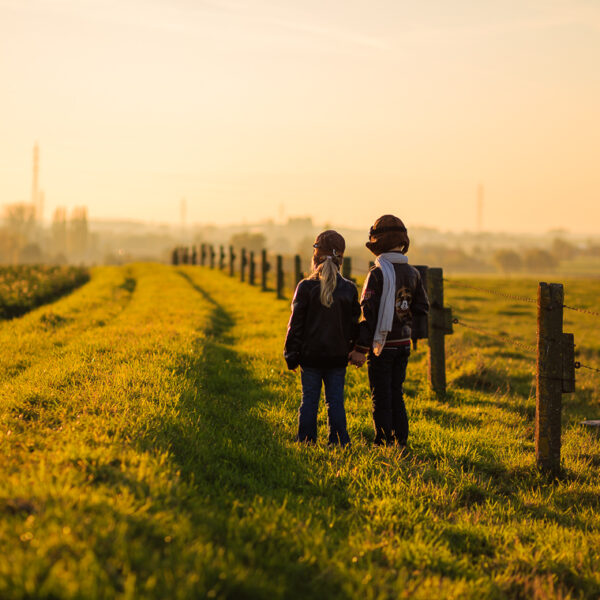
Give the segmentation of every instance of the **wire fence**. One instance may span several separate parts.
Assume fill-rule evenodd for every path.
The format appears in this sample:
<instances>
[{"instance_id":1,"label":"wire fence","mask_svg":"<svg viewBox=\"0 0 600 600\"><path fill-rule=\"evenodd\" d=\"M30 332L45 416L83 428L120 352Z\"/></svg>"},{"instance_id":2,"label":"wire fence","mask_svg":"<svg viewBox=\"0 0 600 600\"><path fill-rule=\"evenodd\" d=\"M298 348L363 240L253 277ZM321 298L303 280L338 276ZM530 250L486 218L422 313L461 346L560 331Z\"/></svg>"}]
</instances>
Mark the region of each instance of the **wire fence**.
<instances>
[{"instance_id":1,"label":"wire fence","mask_svg":"<svg viewBox=\"0 0 600 600\"><path fill-rule=\"evenodd\" d=\"M576 369L580 369L582 368L594 371L600 373L600 369L587 365L582 364L580 361L576 361L574 365Z\"/></svg>"},{"instance_id":2,"label":"wire fence","mask_svg":"<svg viewBox=\"0 0 600 600\"><path fill-rule=\"evenodd\" d=\"M453 323L475 331L480 334L501 342L507 345L512 345L521 349L524 349L531 352L537 352L537 346L525 343L510 337L491 332L487 330L466 322L464 320L454 317Z\"/></svg>"},{"instance_id":3,"label":"wire fence","mask_svg":"<svg viewBox=\"0 0 600 600\"><path fill-rule=\"evenodd\" d=\"M519 301L530 303L537 304L537 300L521 296L510 294L503 292L499 292L496 290L492 290L455 281L444 278L444 282L448 283L455 286L464 288L471 289L498 296L503 297L514 300Z\"/></svg>"},{"instance_id":4,"label":"wire fence","mask_svg":"<svg viewBox=\"0 0 600 600\"><path fill-rule=\"evenodd\" d=\"M454 324L473 330L482 335L503 343L507 345L512 346L532 352L537 352L537 346L526 343L508 336L504 336L473 324L466 322L461 318L456 317L452 320ZM530 304L538 304L537 300L528 297L502 292L449 279L444 278L444 282L456 287L470 289L516 301L524 302ZM594 316L600 316L600 313L586 308L576 307L563 304L562 308ZM593 372L600 373L600 369L594 366L582 364L580 361L575 361L574 364L575 369L586 369Z\"/></svg>"},{"instance_id":5,"label":"wire fence","mask_svg":"<svg viewBox=\"0 0 600 600\"><path fill-rule=\"evenodd\" d=\"M475 290L509 299L533 304L537 304L537 300L535 299L517 295L510 294L505 292L500 292L496 290L492 290L478 286L475 286L454 280L444 278L444 281L454 286ZM593 316L600 317L600 313L586 308L570 306L563 303L562 307L569 310Z\"/></svg>"},{"instance_id":6,"label":"wire fence","mask_svg":"<svg viewBox=\"0 0 600 600\"><path fill-rule=\"evenodd\" d=\"M305 276L300 270L299 256L287 257L269 255L269 259L277 258L277 287L278 297L282 297L283 286L294 289L297 278ZM175 249L173 255L173 264L205 264L205 260L210 262L211 267L217 267L217 253L211 245L202 245L198 247L190 248L180 247ZM514 347L529 352L537 353L537 345L527 343L510 336L491 331L469 322L455 316L452 323L474 331L481 335L495 340L505 345ZM459 281L453 279L443 278L443 282L455 287L473 290L506 299L529 304L538 304L538 300L533 298L492 289ZM249 275L249 282L254 284L254 276L255 270L252 257L243 262L247 252L242 248L238 270L241 269L242 279L246 267L252 265ZM352 265L351 259L345 258L344 268L348 269L343 276L351 277L350 271L354 270L355 274L368 272L368 265L362 265L358 260ZM562 308L593 316L600 317L600 313L590 309L563 304ZM577 369L586 369L593 372L600 373L599 368L576 361L573 366ZM221 246L219 252L218 268L225 269L226 250ZM229 250L230 274L233 274L233 261L236 257L231 246ZM271 269L271 262L267 262L267 272ZM432 328L446 330L438 324ZM267 255L266 251L262 251L264 261ZM263 263L262 270L266 269ZM265 284L263 280L263 289Z\"/></svg>"},{"instance_id":7,"label":"wire fence","mask_svg":"<svg viewBox=\"0 0 600 600\"><path fill-rule=\"evenodd\" d=\"M563 304L563 308L581 313L582 313L594 316L600 317L600 313L591 310L578 307L573 307L566 305Z\"/></svg>"},{"instance_id":8,"label":"wire fence","mask_svg":"<svg viewBox=\"0 0 600 600\"><path fill-rule=\"evenodd\" d=\"M536 461L541 470L554 476L561 471L561 400L562 394L575 392L576 388L576 373L578 369L585 369L594 375L600 374L600 368L575 360L575 346L573 333L563 333L564 310L570 310L597 317L600 313L591 309L572 306L564 304L564 289L562 285L539 282L537 299L446 279L447 284L474 290L514 301L537 305L537 336L536 345L529 344L510 336L491 331L454 316L452 323L466 327L507 346L513 346L536 354L535 376L536 396L535 431L535 449Z\"/></svg>"}]
</instances>

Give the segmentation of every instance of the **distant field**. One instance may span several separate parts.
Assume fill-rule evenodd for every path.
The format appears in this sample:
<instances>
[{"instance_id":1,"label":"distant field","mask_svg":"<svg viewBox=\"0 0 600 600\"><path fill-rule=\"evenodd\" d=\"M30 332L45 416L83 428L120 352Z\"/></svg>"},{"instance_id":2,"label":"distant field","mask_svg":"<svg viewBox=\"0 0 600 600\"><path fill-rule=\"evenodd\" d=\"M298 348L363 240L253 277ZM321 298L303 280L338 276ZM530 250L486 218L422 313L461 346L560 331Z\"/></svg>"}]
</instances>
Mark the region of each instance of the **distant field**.
<instances>
[{"instance_id":1,"label":"distant field","mask_svg":"<svg viewBox=\"0 0 600 600\"><path fill-rule=\"evenodd\" d=\"M320 419L320 443L310 449L293 442L300 389L299 376L286 370L281 353L290 304L207 268L136 264L123 267L94 268L90 282L57 302L0 325L0 545L0 598L421 598L598 598L600 594L600 439L579 425L581 418L600 418L599 373L577 371L577 393L564 396L563 478L552 484L537 472L534 455L534 354L511 342L535 343L535 305L463 287L469 285L536 299L536 279L447 278L446 300L462 323L447 340L449 394L440 401L426 387L426 341L411 356L406 390L411 430L409 456L401 457L394 448L373 448L366 370L348 369L346 403L352 448L327 449L324 413ZM567 311L564 331L574 332L580 361L600 367L598 317ZM600 280L565 280L565 303L599 311ZM492 332L497 338L486 337L471 327Z\"/></svg>"},{"instance_id":2,"label":"distant field","mask_svg":"<svg viewBox=\"0 0 600 600\"><path fill-rule=\"evenodd\" d=\"M558 271L561 275L570 276L592 276L596 278L600 278L600 257L579 257L570 261L562 263L558 266Z\"/></svg>"},{"instance_id":3,"label":"distant field","mask_svg":"<svg viewBox=\"0 0 600 600\"><path fill-rule=\"evenodd\" d=\"M20 265L22 266L0 267L0 320L17 317L22 315L37 307L57 299L65 294L89 281L89 273L87 268L67 266L46 266L42 265L30 266Z\"/></svg>"}]
</instances>

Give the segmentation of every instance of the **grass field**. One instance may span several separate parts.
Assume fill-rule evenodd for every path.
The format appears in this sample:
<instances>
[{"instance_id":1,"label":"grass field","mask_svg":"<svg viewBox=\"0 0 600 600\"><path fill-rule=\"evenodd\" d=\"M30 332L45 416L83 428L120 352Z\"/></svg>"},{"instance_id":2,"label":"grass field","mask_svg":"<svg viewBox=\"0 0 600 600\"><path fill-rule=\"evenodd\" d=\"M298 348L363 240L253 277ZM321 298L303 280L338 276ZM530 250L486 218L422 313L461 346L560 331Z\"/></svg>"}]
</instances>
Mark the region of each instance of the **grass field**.
<instances>
[{"instance_id":1,"label":"grass field","mask_svg":"<svg viewBox=\"0 0 600 600\"><path fill-rule=\"evenodd\" d=\"M581 418L600 418L597 372L578 370L578 392L564 396L563 477L550 483L535 468L533 432L535 406L534 355L509 340L535 344L535 306L459 286L459 282L535 299L536 280L450 279L446 285L446 301L463 322L497 333L505 341L489 338L459 324L447 341L449 395L440 401L426 387L426 342L411 357L406 391L411 430L409 455L401 457L394 448L373 448L366 370L348 370L346 403L352 447L341 450L325 446L325 417L320 418L321 443L311 448L293 443L299 399L299 375L286 371L281 353L290 304L206 268L136 264L93 269L91 282L57 302L0 325L0 545L0 598L488 598L596 598L600 596L600 438L578 425ZM568 311L564 330L574 332L580 361L600 368L600 339L596 317ZM599 310L600 280L565 281L565 303Z\"/></svg>"}]
</instances>

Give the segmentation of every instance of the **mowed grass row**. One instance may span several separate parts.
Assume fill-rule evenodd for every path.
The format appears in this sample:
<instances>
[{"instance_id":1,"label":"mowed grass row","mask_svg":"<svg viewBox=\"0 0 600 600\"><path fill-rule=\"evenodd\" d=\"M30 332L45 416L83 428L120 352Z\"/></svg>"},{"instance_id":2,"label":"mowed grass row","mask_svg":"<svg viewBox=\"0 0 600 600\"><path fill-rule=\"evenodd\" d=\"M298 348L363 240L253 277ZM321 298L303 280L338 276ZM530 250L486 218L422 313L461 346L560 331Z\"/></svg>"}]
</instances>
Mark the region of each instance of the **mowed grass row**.
<instances>
[{"instance_id":1,"label":"mowed grass row","mask_svg":"<svg viewBox=\"0 0 600 600\"><path fill-rule=\"evenodd\" d=\"M402 459L394 449L373 448L366 371L348 371L347 408L352 448L301 447L293 442L300 388L298 375L286 371L280 354L290 305L219 273L200 268L133 265L120 269L96 269L89 285L45 310L64 317L49 328L41 324L44 310L0 328L0 337L42 326L37 338L14 348L26 356L18 370L4 366L2 392L0 540L5 551L0 561L0 597L288 598L295 597L434 598L597 597L600 592L600 445L598 439L575 424L587 398L572 400L565 433L564 478L552 484L538 474L533 456L531 358L517 350L508 356L481 338L458 331L448 342L450 393L440 402L426 388L426 342L410 359L407 398L411 422L411 455ZM478 312L495 314L491 304ZM486 366L488 379L476 369Z\"/></svg>"}]
</instances>

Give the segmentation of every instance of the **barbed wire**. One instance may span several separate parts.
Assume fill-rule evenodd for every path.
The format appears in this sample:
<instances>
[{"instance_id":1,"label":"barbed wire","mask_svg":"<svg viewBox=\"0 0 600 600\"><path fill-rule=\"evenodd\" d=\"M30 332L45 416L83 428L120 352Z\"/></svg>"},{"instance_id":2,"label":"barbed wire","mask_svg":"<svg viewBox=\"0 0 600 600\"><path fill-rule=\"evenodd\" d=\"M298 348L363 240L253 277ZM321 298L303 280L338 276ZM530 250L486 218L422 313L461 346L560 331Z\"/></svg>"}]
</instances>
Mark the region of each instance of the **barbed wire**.
<instances>
[{"instance_id":1,"label":"barbed wire","mask_svg":"<svg viewBox=\"0 0 600 600\"><path fill-rule=\"evenodd\" d=\"M465 322L456 317L451 321L456 325L460 325L466 328L471 329L482 335L502 342L508 345L512 345L526 350L532 352L537 352L537 346L531 345L509 337L496 334L484 329ZM600 373L600 369L592 366L583 364L579 361L574 361L574 369L586 369ZM541 378L561 381L565 378L554 378L546 376L540 376Z\"/></svg>"},{"instance_id":2,"label":"barbed wire","mask_svg":"<svg viewBox=\"0 0 600 600\"><path fill-rule=\"evenodd\" d=\"M462 320L456 317L451 321L456 325L460 325L466 328L471 329L482 335L496 340L508 345L512 345L526 350L532 352L537 352L537 347L506 336L502 336L465 322ZM579 361L574 361L574 369L586 369L600 373L600 369L592 366L583 364ZM554 378L540 375L541 378L559 381L563 381L565 378Z\"/></svg>"},{"instance_id":3,"label":"barbed wire","mask_svg":"<svg viewBox=\"0 0 600 600\"><path fill-rule=\"evenodd\" d=\"M574 364L576 370L577 369L584 368L590 370L598 372L600 372L600 369L587 365L582 364L580 361L576 361Z\"/></svg>"},{"instance_id":4,"label":"barbed wire","mask_svg":"<svg viewBox=\"0 0 600 600\"><path fill-rule=\"evenodd\" d=\"M499 335L465 322L459 318L455 317L452 322L457 325L460 325L473 330L483 335L500 341L508 345L513 345L531 352L537 352L537 347L506 336Z\"/></svg>"},{"instance_id":5,"label":"barbed wire","mask_svg":"<svg viewBox=\"0 0 600 600\"><path fill-rule=\"evenodd\" d=\"M536 304L538 303L537 299L534 299L522 296L515 295L488 289L468 284L462 283L444 278L444 281L452 285L475 290L490 294L499 296L519 301ZM589 309L570 306L563 303L562 307L569 310L600 317L600 313Z\"/></svg>"},{"instance_id":6,"label":"barbed wire","mask_svg":"<svg viewBox=\"0 0 600 600\"><path fill-rule=\"evenodd\" d=\"M575 307L573 307L563 304L563 308L578 312L600 317L600 313L587 309Z\"/></svg>"},{"instance_id":7,"label":"barbed wire","mask_svg":"<svg viewBox=\"0 0 600 600\"><path fill-rule=\"evenodd\" d=\"M475 290L484 292L490 294L499 296L519 301L530 303L537 304L537 300L526 297L491 290L477 286L473 286L468 284L460 283L456 281L444 278L444 281L452 285L456 285L458 287L462 287Z\"/></svg>"}]
</instances>

